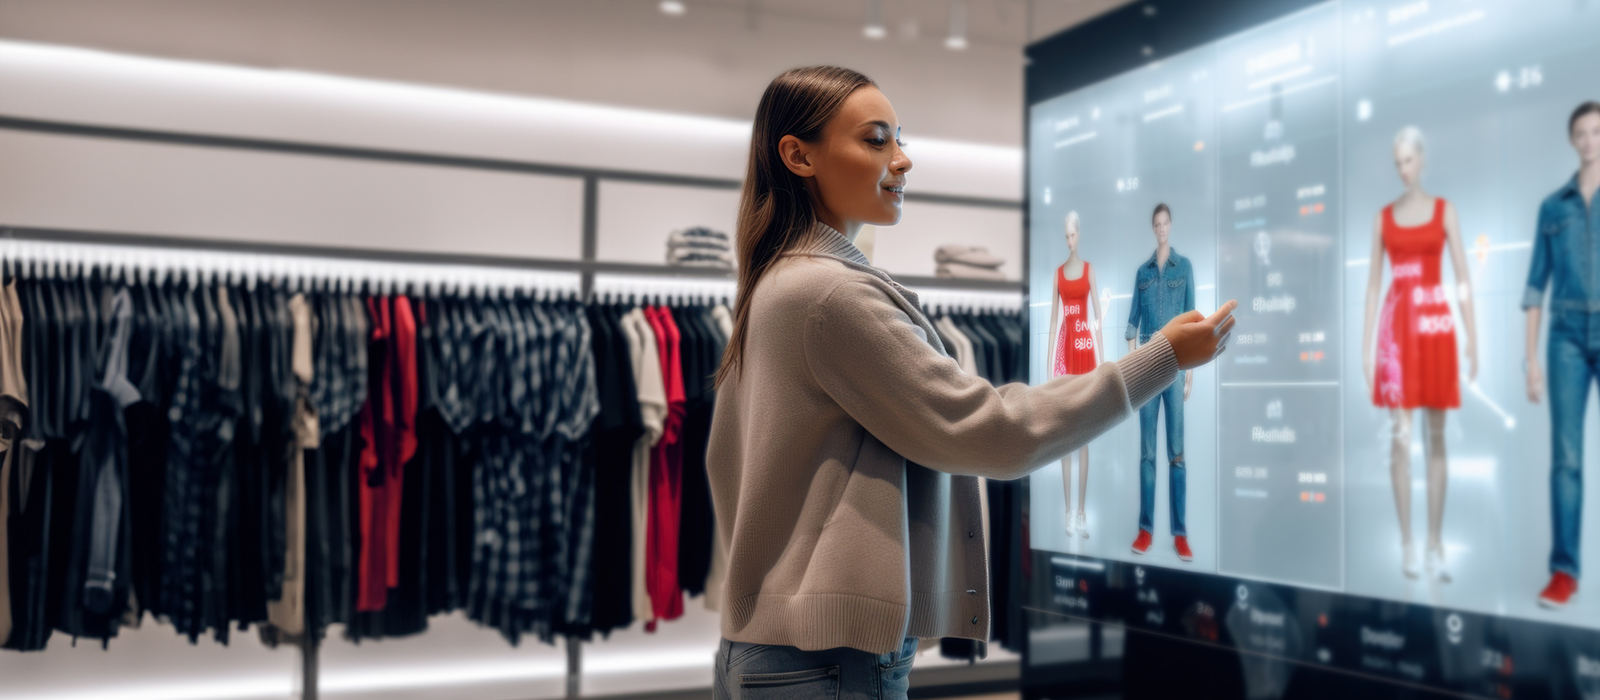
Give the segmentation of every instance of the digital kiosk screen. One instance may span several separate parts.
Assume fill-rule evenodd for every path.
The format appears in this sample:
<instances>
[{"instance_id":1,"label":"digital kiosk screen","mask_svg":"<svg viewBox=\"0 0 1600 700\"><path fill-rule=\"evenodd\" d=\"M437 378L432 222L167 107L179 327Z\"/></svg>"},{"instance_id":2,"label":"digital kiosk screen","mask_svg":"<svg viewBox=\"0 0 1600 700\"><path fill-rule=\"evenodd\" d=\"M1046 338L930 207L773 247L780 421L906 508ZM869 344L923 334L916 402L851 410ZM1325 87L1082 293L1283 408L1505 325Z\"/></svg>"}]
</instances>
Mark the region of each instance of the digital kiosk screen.
<instances>
[{"instance_id":1,"label":"digital kiosk screen","mask_svg":"<svg viewBox=\"0 0 1600 700\"><path fill-rule=\"evenodd\" d=\"M1600 512L1585 514L1585 470L1600 461L1600 432L1590 388L1600 377L1600 217L1575 180L1587 138L1600 144L1600 112L1568 122L1579 105L1600 98L1600 3L1580 0L1412 0L1321 3L1028 105L1028 231L1031 382L1039 384L1119 359L1177 314L1237 299L1237 329L1220 359L1189 374L1084 449L1029 476L1026 522L1028 610L1033 662L1047 663L1050 620L1095 621L1099 652L1110 653L1128 633L1144 632L1237 651L1250 698L1281 695L1302 667L1477 697L1600 697L1600 584L1585 581L1583 566L1600 567ZM1028 71L1054 70L1036 58Z\"/></svg>"}]
</instances>

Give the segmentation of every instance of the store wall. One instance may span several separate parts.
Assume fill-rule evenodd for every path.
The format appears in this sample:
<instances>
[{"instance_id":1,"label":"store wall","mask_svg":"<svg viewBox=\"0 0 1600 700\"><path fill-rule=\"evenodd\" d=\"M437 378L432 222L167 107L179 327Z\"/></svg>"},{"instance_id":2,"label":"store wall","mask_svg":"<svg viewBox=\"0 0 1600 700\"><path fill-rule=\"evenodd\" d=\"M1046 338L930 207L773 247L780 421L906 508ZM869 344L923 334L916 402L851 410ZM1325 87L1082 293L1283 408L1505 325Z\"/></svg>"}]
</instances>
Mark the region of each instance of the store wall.
<instances>
[{"instance_id":1,"label":"store wall","mask_svg":"<svg viewBox=\"0 0 1600 700\"><path fill-rule=\"evenodd\" d=\"M575 178L359 160L337 157L2 130L0 139L0 225L25 226L430 252L442 251L541 258L577 258L581 245L581 183ZM749 123L336 77L126 56L68 48L0 41L0 116L51 124L85 125L162 132L733 180L742 177ZM697 224L731 230L735 191L605 182L601 196L601 260L659 263L668 230ZM920 215L914 202L895 238L915 245L880 245L887 269L900 274L933 275L932 249L941 244L985 245L1009 260L1009 276L1019 280L1020 220L1009 208L961 207L957 217ZM911 191L1008 201L1020 194L1020 151L1011 148L923 139L907 147L915 165L909 179Z\"/></svg>"}]
</instances>

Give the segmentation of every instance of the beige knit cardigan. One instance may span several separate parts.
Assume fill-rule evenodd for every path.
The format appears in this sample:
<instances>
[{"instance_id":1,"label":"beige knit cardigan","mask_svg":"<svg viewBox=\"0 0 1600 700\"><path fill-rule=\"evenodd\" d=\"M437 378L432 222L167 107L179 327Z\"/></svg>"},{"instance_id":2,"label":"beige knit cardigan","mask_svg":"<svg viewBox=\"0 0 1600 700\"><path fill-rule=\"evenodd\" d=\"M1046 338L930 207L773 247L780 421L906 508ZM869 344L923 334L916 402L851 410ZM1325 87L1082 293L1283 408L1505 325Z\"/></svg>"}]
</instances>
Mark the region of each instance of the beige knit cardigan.
<instances>
[{"instance_id":1,"label":"beige knit cardigan","mask_svg":"<svg viewBox=\"0 0 1600 700\"><path fill-rule=\"evenodd\" d=\"M753 290L742 369L725 380L717 394L707 460L720 546L726 550L722 635L732 641L793 646L807 650L848 647L881 654L897 649L905 637L988 639L990 606L987 557L978 477L1015 479L1054 461L1122 421L1176 378L1179 370L1171 347L1160 334L1131 354L1085 375L1058 378L1038 386L1011 384L999 387L960 369L946 353L913 294L869 263L841 233L819 223L807 245L778 260Z\"/></svg>"}]
</instances>

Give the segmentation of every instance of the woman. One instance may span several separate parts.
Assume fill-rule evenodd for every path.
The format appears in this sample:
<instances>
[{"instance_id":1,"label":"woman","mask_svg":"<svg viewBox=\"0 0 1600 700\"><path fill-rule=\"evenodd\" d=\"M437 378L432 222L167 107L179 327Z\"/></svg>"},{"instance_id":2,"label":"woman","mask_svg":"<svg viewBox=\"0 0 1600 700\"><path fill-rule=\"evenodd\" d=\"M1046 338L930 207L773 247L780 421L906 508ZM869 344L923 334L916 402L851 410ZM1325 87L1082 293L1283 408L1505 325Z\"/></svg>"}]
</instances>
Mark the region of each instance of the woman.
<instances>
[{"instance_id":1,"label":"woman","mask_svg":"<svg viewBox=\"0 0 1600 700\"><path fill-rule=\"evenodd\" d=\"M1460 407L1460 392L1454 323L1440 271L1442 255L1447 242L1457 283L1457 295L1466 332L1469 379L1476 379L1475 329L1470 280L1456 210L1445 199L1427 194L1420 181L1425 158L1421 132L1408 126L1395 137L1393 155L1405 192L1382 210L1375 221L1362 345L1366 381L1376 407L1390 409L1392 419L1391 474L1402 538L1402 574L1411 579L1419 575L1411 528L1411 480L1409 459L1412 409L1424 408L1427 421L1427 473L1428 507L1427 571L1440 582L1449 582L1440 535L1448 474L1444 436L1445 410ZM1389 256L1392 281L1379 318L1378 299L1385 255ZM1375 316L1379 334L1374 348Z\"/></svg>"},{"instance_id":2,"label":"woman","mask_svg":"<svg viewBox=\"0 0 1600 700\"><path fill-rule=\"evenodd\" d=\"M918 638L988 638L989 603L979 477L1016 478L1071 451L1123 419L1184 369L1206 363L1221 351L1232 328L1231 303L1207 320L1194 312L1176 320L1141 350L1080 377L1063 377L1037 387L1014 384L999 389L961 369L945 354L913 294L870 265L850 241L864 224L896 224L911 163L900 147L896 112L872 81L853 71L831 66L786 71L768 86L758 107L737 225L738 285L733 332L720 371L707 463L721 546L726 549L722 634L714 680L716 697L903 697Z\"/></svg>"},{"instance_id":3,"label":"woman","mask_svg":"<svg viewBox=\"0 0 1600 700\"><path fill-rule=\"evenodd\" d=\"M1059 303L1052 303L1051 338L1056 338L1051 377L1087 374L1099 364L1101 310L1091 266L1077 255L1081 221L1076 211L1070 211L1066 217L1065 234L1070 256L1056 271L1055 284ZM1089 535L1085 510L1088 464L1088 448L1087 443L1078 450L1079 490L1076 532L1086 539ZM1066 536L1073 537L1075 528L1072 514L1071 453L1060 459L1067 514ZM1088 312L1092 301L1094 313L1092 322Z\"/></svg>"}]
</instances>

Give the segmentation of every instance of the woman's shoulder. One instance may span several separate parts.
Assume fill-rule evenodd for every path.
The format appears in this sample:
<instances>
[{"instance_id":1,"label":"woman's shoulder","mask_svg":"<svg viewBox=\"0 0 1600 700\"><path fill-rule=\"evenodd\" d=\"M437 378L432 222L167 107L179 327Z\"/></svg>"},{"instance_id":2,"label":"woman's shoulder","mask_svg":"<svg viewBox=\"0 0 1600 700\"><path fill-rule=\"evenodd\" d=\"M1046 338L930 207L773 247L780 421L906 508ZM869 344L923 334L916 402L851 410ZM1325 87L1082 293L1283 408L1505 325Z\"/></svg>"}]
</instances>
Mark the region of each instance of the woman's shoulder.
<instances>
[{"instance_id":1,"label":"woman's shoulder","mask_svg":"<svg viewBox=\"0 0 1600 700\"><path fill-rule=\"evenodd\" d=\"M812 309L832 303L838 298L836 291L853 283L861 283L871 287L877 279L874 275L828 256L790 255L779 259L757 285L751 302L756 306L776 311L787 309L799 310Z\"/></svg>"}]
</instances>

